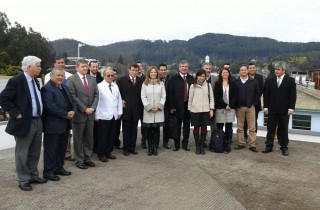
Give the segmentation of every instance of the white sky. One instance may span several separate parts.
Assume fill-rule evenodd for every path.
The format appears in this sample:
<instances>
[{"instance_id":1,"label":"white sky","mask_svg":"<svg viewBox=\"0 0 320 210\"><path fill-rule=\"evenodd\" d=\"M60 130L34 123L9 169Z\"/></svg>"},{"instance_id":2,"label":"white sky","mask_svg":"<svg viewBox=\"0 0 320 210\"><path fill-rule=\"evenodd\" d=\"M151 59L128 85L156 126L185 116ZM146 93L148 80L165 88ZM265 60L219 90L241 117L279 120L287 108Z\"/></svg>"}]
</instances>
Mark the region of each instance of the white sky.
<instances>
[{"instance_id":1,"label":"white sky","mask_svg":"<svg viewBox=\"0 0 320 210\"><path fill-rule=\"evenodd\" d=\"M139 39L156 40L160 39L165 40L186 40L205 33L219 33L258 37L269 37L279 41L300 42L320 41L320 0L266 0L262 1L256 0L191 0L187 1L177 0L94 0L87 1L61 0L44 1L34 0L6 0L1 3L0 11L5 13L12 24L16 21L27 28L32 27L34 31L41 33L43 37L47 38L51 41L63 38L71 38L88 44L97 46L110 44L115 42Z\"/></svg>"}]
</instances>

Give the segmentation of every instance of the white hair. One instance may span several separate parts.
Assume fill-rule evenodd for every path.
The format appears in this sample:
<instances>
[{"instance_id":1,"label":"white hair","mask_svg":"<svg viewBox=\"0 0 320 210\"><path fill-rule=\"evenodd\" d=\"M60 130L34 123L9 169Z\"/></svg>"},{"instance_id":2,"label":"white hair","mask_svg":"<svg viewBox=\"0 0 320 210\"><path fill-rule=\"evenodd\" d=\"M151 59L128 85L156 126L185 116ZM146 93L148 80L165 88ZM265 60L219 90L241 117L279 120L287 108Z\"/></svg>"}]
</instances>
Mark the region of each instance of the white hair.
<instances>
[{"instance_id":1,"label":"white hair","mask_svg":"<svg viewBox=\"0 0 320 210\"><path fill-rule=\"evenodd\" d=\"M32 67L41 62L41 59L35 56L25 56L22 61L22 70L26 72L28 67Z\"/></svg>"}]
</instances>

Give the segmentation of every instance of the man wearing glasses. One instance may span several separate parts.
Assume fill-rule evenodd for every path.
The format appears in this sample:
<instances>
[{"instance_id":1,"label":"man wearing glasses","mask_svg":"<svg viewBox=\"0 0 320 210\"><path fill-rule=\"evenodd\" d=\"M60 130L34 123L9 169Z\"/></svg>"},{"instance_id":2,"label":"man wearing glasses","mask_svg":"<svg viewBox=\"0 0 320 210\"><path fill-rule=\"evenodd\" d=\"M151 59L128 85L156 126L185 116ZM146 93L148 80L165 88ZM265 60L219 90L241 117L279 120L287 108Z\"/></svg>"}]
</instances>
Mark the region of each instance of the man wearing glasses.
<instances>
[{"instance_id":1,"label":"man wearing glasses","mask_svg":"<svg viewBox=\"0 0 320 210\"><path fill-rule=\"evenodd\" d=\"M96 110L95 117L97 124L97 132L98 136L97 149L97 153L100 161L106 162L110 159L116 159L116 157L111 154L113 150L115 136L116 134L116 120L120 119L122 112L122 99L117 84L113 83L115 73L111 67L107 67L103 74L104 81L98 84L99 97L99 101Z\"/></svg>"}]
</instances>

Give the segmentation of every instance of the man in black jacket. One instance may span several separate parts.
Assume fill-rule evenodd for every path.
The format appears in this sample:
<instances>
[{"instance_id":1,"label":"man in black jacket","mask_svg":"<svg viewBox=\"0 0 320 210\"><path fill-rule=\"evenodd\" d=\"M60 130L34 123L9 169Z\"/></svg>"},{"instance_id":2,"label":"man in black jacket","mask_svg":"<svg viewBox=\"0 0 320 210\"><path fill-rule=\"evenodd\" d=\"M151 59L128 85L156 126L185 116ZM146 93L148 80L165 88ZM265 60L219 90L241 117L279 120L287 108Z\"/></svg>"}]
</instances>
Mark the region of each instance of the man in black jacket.
<instances>
[{"instance_id":1,"label":"man in black jacket","mask_svg":"<svg viewBox=\"0 0 320 210\"><path fill-rule=\"evenodd\" d=\"M178 124L178 138L174 139L175 143L174 151L178 151L180 148L180 140L182 121L183 123L183 133L182 148L187 151L191 151L188 146L190 130L190 114L188 110L188 97L189 89L194 79L193 75L188 74L188 62L185 60L181 60L179 66L179 73L171 77L169 81L168 88L168 104L170 113L175 114L177 118Z\"/></svg>"},{"instance_id":2,"label":"man in black jacket","mask_svg":"<svg viewBox=\"0 0 320 210\"><path fill-rule=\"evenodd\" d=\"M290 115L292 115L295 108L296 100L296 85L294 79L285 74L286 68L286 64L284 61L280 61L275 64L275 76L268 79L264 92L264 111L268 116L267 132L266 147L263 153L268 153L272 151L273 146L275 131L278 126L277 135L279 144L283 155L288 157L288 145L289 141L288 136L288 126Z\"/></svg>"},{"instance_id":3,"label":"man in black jacket","mask_svg":"<svg viewBox=\"0 0 320 210\"><path fill-rule=\"evenodd\" d=\"M255 145L256 138L255 125L255 107L254 105L258 103L259 98L260 94L258 85L257 81L248 76L248 70L246 65L241 65L239 73L239 77L235 80L238 91L238 107L236 111L237 119L237 127L238 125L237 133L238 145L234 150L239 150L245 148L246 143L244 139L244 131L243 129L245 120L247 121L249 129L249 134L248 145L249 149L253 152L258 152Z\"/></svg>"}]
</instances>

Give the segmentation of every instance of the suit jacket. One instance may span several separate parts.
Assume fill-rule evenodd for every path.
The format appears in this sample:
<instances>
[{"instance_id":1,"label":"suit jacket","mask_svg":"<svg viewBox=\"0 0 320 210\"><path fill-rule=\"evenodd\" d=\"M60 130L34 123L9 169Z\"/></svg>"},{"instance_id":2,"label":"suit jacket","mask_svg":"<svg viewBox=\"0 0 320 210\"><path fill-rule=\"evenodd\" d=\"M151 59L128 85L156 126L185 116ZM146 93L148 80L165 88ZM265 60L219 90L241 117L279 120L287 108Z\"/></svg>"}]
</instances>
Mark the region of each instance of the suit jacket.
<instances>
[{"instance_id":1,"label":"suit jacket","mask_svg":"<svg viewBox=\"0 0 320 210\"><path fill-rule=\"evenodd\" d=\"M180 75L180 73L177 73L177 74L171 77L169 81L168 88L168 94L167 92L168 98L168 102L169 110L174 109L176 109L176 113L175 113L178 118L183 119L184 115L184 105L185 107L184 98L184 80ZM188 85L188 90L192 84L194 79L193 75L187 74L186 78ZM188 91L189 94L189 89Z\"/></svg>"},{"instance_id":2,"label":"suit jacket","mask_svg":"<svg viewBox=\"0 0 320 210\"><path fill-rule=\"evenodd\" d=\"M98 84L104 80L100 73L101 72L97 72L96 77L94 77L96 81L97 85ZM90 73L90 70L88 70L87 73L88 74L92 76Z\"/></svg>"},{"instance_id":3,"label":"suit jacket","mask_svg":"<svg viewBox=\"0 0 320 210\"><path fill-rule=\"evenodd\" d=\"M273 77L268 79L268 83L267 81L266 84L264 95L264 108L268 108L269 113L272 114L286 114L288 113L288 109L295 109L296 99L296 86L294 78L288 77L290 76L285 75L281 83L280 87L277 86L277 77Z\"/></svg>"},{"instance_id":4,"label":"suit jacket","mask_svg":"<svg viewBox=\"0 0 320 210\"><path fill-rule=\"evenodd\" d=\"M65 92L69 101L71 105L71 110L68 110L68 102L66 102L64 97L62 93L56 85L50 80L47 84L42 87L41 91L43 106L43 127L44 133L49 134L63 134L66 130L71 129L71 120L66 119L68 111L72 111L76 112L77 108L75 103L67 86L63 84L61 86Z\"/></svg>"},{"instance_id":5,"label":"suit jacket","mask_svg":"<svg viewBox=\"0 0 320 210\"><path fill-rule=\"evenodd\" d=\"M78 73L76 73L68 78L67 81L67 85L74 100L77 106L77 111L74 118L73 117L73 122L76 123L86 122L87 118L90 120L94 120L94 113L88 116L84 113L87 108L93 108L95 111L98 103L99 95L96 81L95 80L91 75L86 75L86 76L88 83L89 90L89 94L85 91L84 86L82 80L83 79L79 77Z\"/></svg>"},{"instance_id":6,"label":"suit jacket","mask_svg":"<svg viewBox=\"0 0 320 210\"><path fill-rule=\"evenodd\" d=\"M122 119L128 121L138 121L142 116L143 111L143 107L141 99L141 90L142 84L143 82L141 78L137 77L136 76L135 86L133 87L131 79L130 81L130 76L126 76L122 77L117 80L117 84L119 88L122 99L126 102L124 109L123 107L123 112Z\"/></svg>"},{"instance_id":7,"label":"suit jacket","mask_svg":"<svg viewBox=\"0 0 320 210\"><path fill-rule=\"evenodd\" d=\"M6 132L11 135L22 137L26 136L29 132L32 119L32 101L30 92L26 77L25 77L24 73L22 73L12 78L10 78L5 88L0 95L0 104L2 108L10 114L10 118L6 128ZM21 113L22 118L18 120L14 118ZM39 83L37 79L35 79L36 84L39 89Z\"/></svg>"},{"instance_id":8,"label":"suit jacket","mask_svg":"<svg viewBox=\"0 0 320 210\"><path fill-rule=\"evenodd\" d=\"M234 81L230 81L229 84L229 104L227 104L223 101L223 90L222 83L220 82L216 82L215 85L214 94L215 108L218 109L225 109L227 105L232 109L236 109L237 108L238 94L238 90Z\"/></svg>"},{"instance_id":9,"label":"suit jacket","mask_svg":"<svg viewBox=\"0 0 320 210\"><path fill-rule=\"evenodd\" d=\"M261 97L263 93L264 84L264 80L262 75L258 74L256 74L254 78L257 81L259 88L260 93L259 98L260 100L255 104L254 105L256 109L256 110L260 111L262 110L261 101Z\"/></svg>"}]
</instances>

